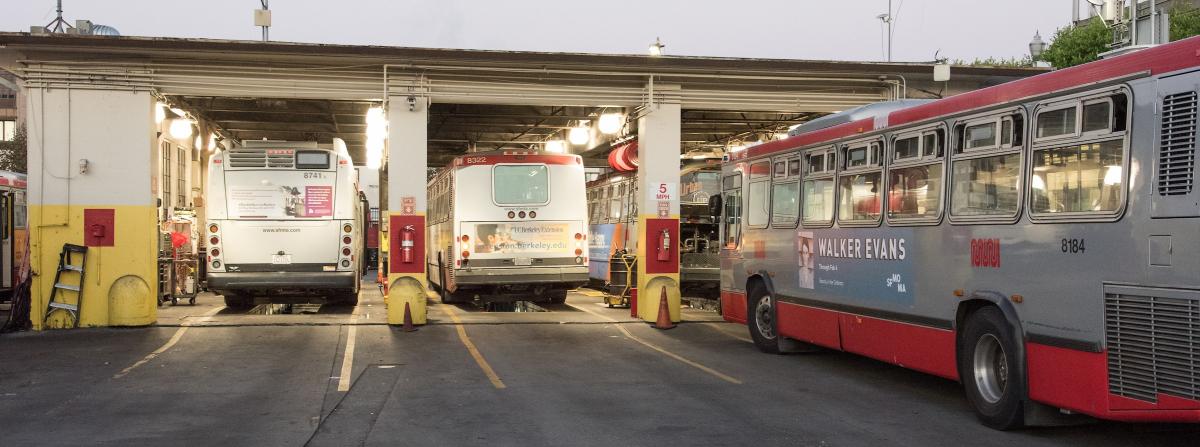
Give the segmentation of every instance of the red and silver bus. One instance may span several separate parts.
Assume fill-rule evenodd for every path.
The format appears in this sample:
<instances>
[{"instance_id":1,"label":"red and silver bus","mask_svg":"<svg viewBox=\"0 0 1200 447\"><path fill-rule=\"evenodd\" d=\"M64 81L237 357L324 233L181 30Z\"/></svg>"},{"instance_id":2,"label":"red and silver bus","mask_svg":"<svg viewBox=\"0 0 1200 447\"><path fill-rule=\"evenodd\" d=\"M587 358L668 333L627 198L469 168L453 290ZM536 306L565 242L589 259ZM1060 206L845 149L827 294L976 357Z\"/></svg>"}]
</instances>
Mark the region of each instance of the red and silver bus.
<instances>
[{"instance_id":1,"label":"red and silver bus","mask_svg":"<svg viewBox=\"0 0 1200 447\"><path fill-rule=\"evenodd\" d=\"M1200 38L1194 38L926 103L880 112L869 118L799 127L790 137L731 154L723 167L723 196L710 205L722 207L722 303L725 319L747 324L757 347L766 352L786 351L805 344L850 352L962 382L969 401L984 424L1003 430L1040 421L1042 416L1075 413L1110 420L1200 422L1200 259L1193 248L1200 240L1200 188L1195 187Z\"/></svg>"},{"instance_id":2,"label":"red and silver bus","mask_svg":"<svg viewBox=\"0 0 1200 447\"><path fill-rule=\"evenodd\" d=\"M445 302L469 301L477 296L484 301L533 301L564 302L568 291L588 281L586 244L587 224L584 167L580 156L529 151L474 152L457 157L430 180L427 190L429 199L427 253L429 278Z\"/></svg>"}]
</instances>

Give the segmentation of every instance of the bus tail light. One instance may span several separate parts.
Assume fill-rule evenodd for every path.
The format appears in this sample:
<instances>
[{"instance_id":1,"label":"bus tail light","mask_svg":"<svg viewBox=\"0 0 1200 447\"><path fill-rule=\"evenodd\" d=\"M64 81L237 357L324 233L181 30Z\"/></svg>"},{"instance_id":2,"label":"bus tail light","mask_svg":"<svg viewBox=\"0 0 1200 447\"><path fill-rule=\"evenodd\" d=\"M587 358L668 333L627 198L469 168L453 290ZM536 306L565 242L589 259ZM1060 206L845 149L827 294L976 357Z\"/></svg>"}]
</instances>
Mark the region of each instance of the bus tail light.
<instances>
[{"instance_id":1,"label":"bus tail light","mask_svg":"<svg viewBox=\"0 0 1200 447\"><path fill-rule=\"evenodd\" d=\"M577 257L582 255L583 250L580 248L576 248L574 252Z\"/></svg>"},{"instance_id":2,"label":"bus tail light","mask_svg":"<svg viewBox=\"0 0 1200 447\"><path fill-rule=\"evenodd\" d=\"M352 242L352 238L349 236L345 236L342 240L344 245L350 245Z\"/></svg>"},{"instance_id":3,"label":"bus tail light","mask_svg":"<svg viewBox=\"0 0 1200 447\"><path fill-rule=\"evenodd\" d=\"M350 224L345 224L343 227L343 229L345 233L351 233L353 229L352 225Z\"/></svg>"},{"instance_id":4,"label":"bus tail light","mask_svg":"<svg viewBox=\"0 0 1200 447\"><path fill-rule=\"evenodd\" d=\"M211 245L216 245L219 243L219 239L218 237L214 235L209 240Z\"/></svg>"},{"instance_id":5,"label":"bus tail light","mask_svg":"<svg viewBox=\"0 0 1200 447\"><path fill-rule=\"evenodd\" d=\"M464 261L468 259L470 255L470 252L466 250L464 250L463 252L462 250L461 257L462 257Z\"/></svg>"},{"instance_id":6,"label":"bus tail light","mask_svg":"<svg viewBox=\"0 0 1200 447\"><path fill-rule=\"evenodd\" d=\"M218 225L214 223L215 224L210 224L208 228L211 234L212 233L217 233L219 229Z\"/></svg>"},{"instance_id":7,"label":"bus tail light","mask_svg":"<svg viewBox=\"0 0 1200 447\"><path fill-rule=\"evenodd\" d=\"M219 248L213 248L211 251L211 256L215 258L219 256L220 255L220 251Z\"/></svg>"},{"instance_id":8,"label":"bus tail light","mask_svg":"<svg viewBox=\"0 0 1200 447\"><path fill-rule=\"evenodd\" d=\"M342 250L343 257L344 256L350 256L351 252L351 249L348 247L344 247Z\"/></svg>"}]
</instances>

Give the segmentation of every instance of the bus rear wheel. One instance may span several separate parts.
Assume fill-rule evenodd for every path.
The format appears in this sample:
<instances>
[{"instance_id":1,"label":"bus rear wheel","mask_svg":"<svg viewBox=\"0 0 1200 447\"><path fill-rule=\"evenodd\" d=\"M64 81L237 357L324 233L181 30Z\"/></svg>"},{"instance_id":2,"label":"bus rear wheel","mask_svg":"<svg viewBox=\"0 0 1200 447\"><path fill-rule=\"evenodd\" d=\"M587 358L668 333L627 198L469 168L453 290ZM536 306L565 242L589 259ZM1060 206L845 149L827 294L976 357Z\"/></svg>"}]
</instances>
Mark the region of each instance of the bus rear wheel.
<instances>
[{"instance_id":1,"label":"bus rear wheel","mask_svg":"<svg viewBox=\"0 0 1200 447\"><path fill-rule=\"evenodd\" d=\"M245 308L250 307L253 302L253 298L248 296L243 295L229 294L228 293L223 295L224 301L227 308Z\"/></svg>"},{"instance_id":2,"label":"bus rear wheel","mask_svg":"<svg viewBox=\"0 0 1200 447\"><path fill-rule=\"evenodd\" d=\"M749 297L749 310L748 325L750 333L756 347L764 353L780 354L776 318L776 303L774 299L762 284L757 283L751 286Z\"/></svg>"},{"instance_id":3,"label":"bus rear wheel","mask_svg":"<svg viewBox=\"0 0 1200 447\"><path fill-rule=\"evenodd\" d=\"M1023 426L1023 373L1019 371L1014 330L1010 326L999 309L992 307L984 307L973 313L966 321L958 346L958 363L960 378L965 387L966 395L981 422L988 427L1000 430L1009 430Z\"/></svg>"}]
</instances>

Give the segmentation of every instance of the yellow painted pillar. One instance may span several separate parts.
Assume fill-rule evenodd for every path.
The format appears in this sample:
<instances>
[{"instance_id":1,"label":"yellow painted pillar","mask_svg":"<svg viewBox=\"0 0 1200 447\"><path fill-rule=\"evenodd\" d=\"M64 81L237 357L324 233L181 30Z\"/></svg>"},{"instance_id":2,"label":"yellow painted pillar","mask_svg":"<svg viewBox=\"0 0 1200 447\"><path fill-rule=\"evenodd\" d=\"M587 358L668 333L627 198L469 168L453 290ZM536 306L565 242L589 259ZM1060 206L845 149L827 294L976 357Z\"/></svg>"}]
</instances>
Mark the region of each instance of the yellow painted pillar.
<instances>
[{"instance_id":1,"label":"yellow painted pillar","mask_svg":"<svg viewBox=\"0 0 1200 447\"><path fill-rule=\"evenodd\" d=\"M425 228L428 103L424 97L415 97L411 102L408 96L390 98L387 114L389 122L387 153L386 208L387 224L388 288L387 303L389 324L402 325L406 304L410 310L412 322L418 325L426 323L427 257L425 248L426 232Z\"/></svg>"},{"instance_id":2,"label":"yellow painted pillar","mask_svg":"<svg viewBox=\"0 0 1200 447\"><path fill-rule=\"evenodd\" d=\"M680 322L679 227L680 131L681 109L678 99L679 85L651 84L647 90L654 93L645 109L646 113L638 120L638 191L636 197L638 205L638 242L637 246L638 266L638 285L637 316L648 323L657 321L662 296L665 292L671 321Z\"/></svg>"},{"instance_id":3,"label":"yellow painted pillar","mask_svg":"<svg viewBox=\"0 0 1200 447\"><path fill-rule=\"evenodd\" d=\"M70 326L71 320L57 310L48 321L44 319L64 243L88 246L81 294L60 288L58 301L81 304L79 327L152 325L157 319L157 216L151 184L156 139L154 121L155 101L149 91L28 88L29 171L27 200L31 266L33 270L31 319L36 330ZM58 282L71 286L81 284L78 272L63 272Z\"/></svg>"}]
</instances>

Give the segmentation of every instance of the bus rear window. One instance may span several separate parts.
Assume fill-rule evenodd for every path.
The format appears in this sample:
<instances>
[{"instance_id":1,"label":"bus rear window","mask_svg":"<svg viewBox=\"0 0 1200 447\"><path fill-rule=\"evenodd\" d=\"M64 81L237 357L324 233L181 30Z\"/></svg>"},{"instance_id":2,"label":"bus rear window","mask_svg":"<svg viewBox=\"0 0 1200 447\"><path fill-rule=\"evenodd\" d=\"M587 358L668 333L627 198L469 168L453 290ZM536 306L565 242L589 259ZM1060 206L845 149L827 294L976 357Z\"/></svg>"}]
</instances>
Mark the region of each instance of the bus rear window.
<instances>
[{"instance_id":1,"label":"bus rear window","mask_svg":"<svg viewBox=\"0 0 1200 447\"><path fill-rule=\"evenodd\" d=\"M495 203L502 205L523 205L544 204L549 202L548 181L548 168L544 165L496 165L493 170L493 189Z\"/></svg>"},{"instance_id":2,"label":"bus rear window","mask_svg":"<svg viewBox=\"0 0 1200 447\"><path fill-rule=\"evenodd\" d=\"M328 169L330 165L329 152L301 151L296 153L296 165L297 169Z\"/></svg>"}]
</instances>

